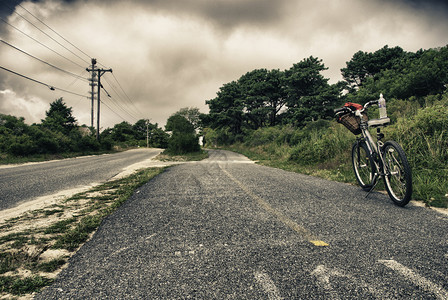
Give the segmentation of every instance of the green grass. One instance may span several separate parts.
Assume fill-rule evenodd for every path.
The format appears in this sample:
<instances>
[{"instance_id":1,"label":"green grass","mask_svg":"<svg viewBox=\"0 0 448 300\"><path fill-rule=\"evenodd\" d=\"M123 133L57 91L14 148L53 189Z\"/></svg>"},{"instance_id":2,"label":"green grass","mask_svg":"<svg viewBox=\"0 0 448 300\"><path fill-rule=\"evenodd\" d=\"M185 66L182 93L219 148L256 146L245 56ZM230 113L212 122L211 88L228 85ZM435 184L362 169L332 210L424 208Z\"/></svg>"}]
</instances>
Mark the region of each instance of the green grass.
<instances>
[{"instance_id":1,"label":"green grass","mask_svg":"<svg viewBox=\"0 0 448 300\"><path fill-rule=\"evenodd\" d=\"M30 294L34 292L38 292L42 288L51 284L54 280L41 276L36 275L32 277L23 278L16 276L0 276L0 293L7 293L18 296L26 294Z\"/></svg>"},{"instance_id":2,"label":"green grass","mask_svg":"<svg viewBox=\"0 0 448 300\"><path fill-rule=\"evenodd\" d=\"M351 148L356 138L341 125L331 122L325 126L297 129L295 133L289 127L284 128L280 127L276 129L270 128L257 131L269 131L269 136L274 136L278 138L267 138L268 133L258 132L255 137L250 136L245 143L235 144L226 148L245 155L261 164L336 181L357 184L351 165ZM448 142L440 131L432 135L426 135L415 129L410 131L412 124L403 125L400 121L396 126L391 126L384 130L386 136L385 140L393 139L399 142L405 150L412 169L413 177L413 199L422 201L431 206L448 208ZM380 184L377 188L381 188Z\"/></svg>"},{"instance_id":3,"label":"green grass","mask_svg":"<svg viewBox=\"0 0 448 300\"><path fill-rule=\"evenodd\" d=\"M41 262L39 255L48 249L65 249L72 253L82 245L100 225L104 218L111 214L133 194L135 190L165 170L165 168L150 168L139 171L128 177L103 184L83 193L78 194L64 201L63 205L58 205L58 209L42 209L26 213L22 216L11 219L12 226L3 226L1 230L9 230L16 225L35 220L55 217L57 221L45 228L35 228L20 232L16 232L0 237L0 297L6 294L18 296L35 292L50 284L52 280L44 276L39 275L39 272L53 272L58 270L67 262L67 257L60 257L47 262ZM31 271L32 276L20 276L15 274L20 268ZM88 199L86 207L80 211L78 201ZM107 196L101 195L92 198L88 195L93 192L104 192ZM61 217L68 211L67 217ZM69 213L74 209L74 213Z\"/></svg>"},{"instance_id":4,"label":"green grass","mask_svg":"<svg viewBox=\"0 0 448 300\"><path fill-rule=\"evenodd\" d=\"M181 162L186 161L199 161L208 158L208 152L204 150L200 150L202 151L195 152L179 155L173 155L168 152L165 151L157 156L156 158L161 161L177 161Z\"/></svg>"}]
</instances>

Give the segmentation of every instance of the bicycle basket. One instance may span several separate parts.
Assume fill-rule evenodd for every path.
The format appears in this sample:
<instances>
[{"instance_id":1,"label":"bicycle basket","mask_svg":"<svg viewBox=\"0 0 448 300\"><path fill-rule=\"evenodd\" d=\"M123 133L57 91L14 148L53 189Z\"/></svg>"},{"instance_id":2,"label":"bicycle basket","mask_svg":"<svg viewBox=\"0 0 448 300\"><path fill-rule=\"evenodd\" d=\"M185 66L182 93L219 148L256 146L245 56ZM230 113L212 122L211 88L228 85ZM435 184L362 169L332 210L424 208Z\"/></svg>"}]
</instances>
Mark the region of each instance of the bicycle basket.
<instances>
[{"instance_id":1,"label":"bicycle basket","mask_svg":"<svg viewBox=\"0 0 448 300\"><path fill-rule=\"evenodd\" d=\"M358 136L361 132L360 125L360 119L356 117L353 113L349 112L345 114L340 116L337 120L338 122L342 124L354 134ZM362 113L362 116L365 121L368 121L368 116L364 113Z\"/></svg>"}]
</instances>

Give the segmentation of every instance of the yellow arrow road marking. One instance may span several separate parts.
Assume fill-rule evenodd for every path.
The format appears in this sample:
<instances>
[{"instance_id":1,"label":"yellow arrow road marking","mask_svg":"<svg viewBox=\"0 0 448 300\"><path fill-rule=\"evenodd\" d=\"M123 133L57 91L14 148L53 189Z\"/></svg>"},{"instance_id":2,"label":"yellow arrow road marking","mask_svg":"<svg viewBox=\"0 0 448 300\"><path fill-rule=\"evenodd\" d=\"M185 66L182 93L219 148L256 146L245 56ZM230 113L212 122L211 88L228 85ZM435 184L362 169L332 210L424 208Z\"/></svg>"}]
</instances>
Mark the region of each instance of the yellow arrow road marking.
<instances>
[{"instance_id":1,"label":"yellow arrow road marking","mask_svg":"<svg viewBox=\"0 0 448 300\"><path fill-rule=\"evenodd\" d=\"M311 243L316 246L321 247L325 246L329 246L329 244L323 241L317 239L312 233L289 218L279 211L275 209L267 202L260 197L256 195L250 190L242 183L234 177L227 171L219 166L225 174L243 190L256 202L264 209L271 214L275 216L283 223L293 230L298 233Z\"/></svg>"}]
</instances>

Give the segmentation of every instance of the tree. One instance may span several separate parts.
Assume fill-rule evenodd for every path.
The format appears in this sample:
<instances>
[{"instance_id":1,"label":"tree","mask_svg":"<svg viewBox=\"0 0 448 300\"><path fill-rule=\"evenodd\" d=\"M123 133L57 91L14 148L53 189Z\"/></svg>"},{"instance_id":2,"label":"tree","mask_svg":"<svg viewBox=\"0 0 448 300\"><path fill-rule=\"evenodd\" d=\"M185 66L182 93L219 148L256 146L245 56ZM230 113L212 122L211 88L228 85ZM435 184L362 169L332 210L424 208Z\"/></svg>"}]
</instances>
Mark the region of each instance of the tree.
<instances>
[{"instance_id":1,"label":"tree","mask_svg":"<svg viewBox=\"0 0 448 300\"><path fill-rule=\"evenodd\" d=\"M135 143L133 126L129 123L125 121L122 122L118 124L116 124L112 130L112 138L116 141L120 142L124 142L129 141L133 143Z\"/></svg>"},{"instance_id":2,"label":"tree","mask_svg":"<svg viewBox=\"0 0 448 300\"><path fill-rule=\"evenodd\" d=\"M346 63L347 67L340 69L343 77L347 83L347 87L349 91L355 91L364 85L368 78L371 78L378 74L383 70L400 68L400 63L405 56L409 55L399 47L390 48L386 45L373 53L359 51L355 53L350 61Z\"/></svg>"},{"instance_id":3,"label":"tree","mask_svg":"<svg viewBox=\"0 0 448 300\"><path fill-rule=\"evenodd\" d=\"M290 69L285 72L287 98L286 102L288 109L286 113L287 122L297 126L303 126L308 122L323 118L328 115L328 110L332 108L332 104L337 102L339 98L339 85L330 86L327 79L320 73L327 69L321 60L311 56L294 65Z\"/></svg>"},{"instance_id":4,"label":"tree","mask_svg":"<svg viewBox=\"0 0 448 300\"><path fill-rule=\"evenodd\" d=\"M46 113L46 118L42 122L42 126L47 128L53 131L60 132L64 134L69 134L69 132L77 126L76 124L77 122L75 118L72 114L72 108L67 107L65 103L63 102L63 98L59 98L50 104L50 109Z\"/></svg>"},{"instance_id":5,"label":"tree","mask_svg":"<svg viewBox=\"0 0 448 300\"><path fill-rule=\"evenodd\" d=\"M201 125L201 121L200 117L201 113L200 114L199 108L195 107L184 107L186 108L182 108L177 112L175 114L183 117L189 121L193 126L195 130L196 130L200 129Z\"/></svg>"},{"instance_id":6,"label":"tree","mask_svg":"<svg viewBox=\"0 0 448 300\"><path fill-rule=\"evenodd\" d=\"M242 99L244 106L245 122L248 127L255 130L261 127L277 125L277 116L279 112L285 104L286 96L285 89L284 91L283 73L278 70L269 71L265 69L258 69L247 73L238 80L242 93Z\"/></svg>"},{"instance_id":7,"label":"tree","mask_svg":"<svg viewBox=\"0 0 448 300\"><path fill-rule=\"evenodd\" d=\"M190 123L185 117L175 114L168 119L165 127L167 131L172 131L171 137L168 142L167 152L174 155L190 153L199 151L200 149L198 138L195 133L195 129L192 123Z\"/></svg>"},{"instance_id":8,"label":"tree","mask_svg":"<svg viewBox=\"0 0 448 300\"><path fill-rule=\"evenodd\" d=\"M402 55L400 60L398 57L384 64L384 69L376 73L374 76L366 77L358 90L348 95L354 101L359 101L366 102L373 99L377 99L381 92L388 98L407 99L414 97L421 99L427 95L443 93L446 89L446 83L448 80L448 47L443 47L438 49L420 50L415 53L407 53Z\"/></svg>"},{"instance_id":9,"label":"tree","mask_svg":"<svg viewBox=\"0 0 448 300\"><path fill-rule=\"evenodd\" d=\"M217 93L217 98L205 101L209 106L209 116L203 119L206 125L214 129L223 128L227 128L234 136L242 134L244 115L243 111L244 107L244 102L242 99L242 94L240 85L235 81L223 85Z\"/></svg>"}]
</instances>

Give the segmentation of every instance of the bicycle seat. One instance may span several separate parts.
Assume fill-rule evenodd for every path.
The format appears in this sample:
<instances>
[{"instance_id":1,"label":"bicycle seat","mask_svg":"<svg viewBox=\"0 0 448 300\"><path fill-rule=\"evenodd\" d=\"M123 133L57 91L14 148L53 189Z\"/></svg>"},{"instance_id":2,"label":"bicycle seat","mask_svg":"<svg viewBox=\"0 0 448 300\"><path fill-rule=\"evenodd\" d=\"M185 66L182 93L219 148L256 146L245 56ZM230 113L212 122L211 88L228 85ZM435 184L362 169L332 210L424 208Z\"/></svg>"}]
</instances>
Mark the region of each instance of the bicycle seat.
<instances>
[{"instance_id":1,"label":"bicycle seat","mask_svg":"<svg viewBox=\"0 0 448 300\"><path fill-rule=\"evenodd\" d=\"M368 126L371 127L379 127L388 125L390 123L390 119L388 118L383 118L379 119L372 119L368 121Z\"/></svg>"}]
</instances>

